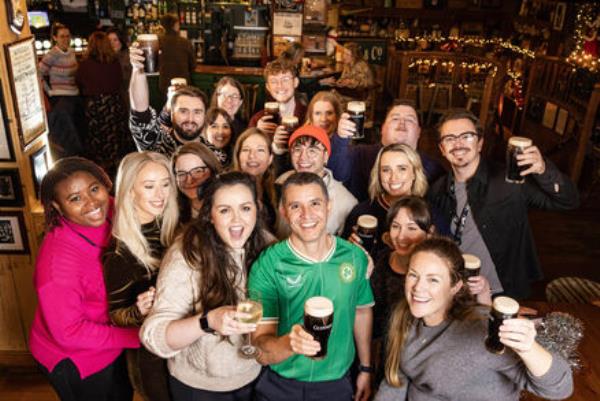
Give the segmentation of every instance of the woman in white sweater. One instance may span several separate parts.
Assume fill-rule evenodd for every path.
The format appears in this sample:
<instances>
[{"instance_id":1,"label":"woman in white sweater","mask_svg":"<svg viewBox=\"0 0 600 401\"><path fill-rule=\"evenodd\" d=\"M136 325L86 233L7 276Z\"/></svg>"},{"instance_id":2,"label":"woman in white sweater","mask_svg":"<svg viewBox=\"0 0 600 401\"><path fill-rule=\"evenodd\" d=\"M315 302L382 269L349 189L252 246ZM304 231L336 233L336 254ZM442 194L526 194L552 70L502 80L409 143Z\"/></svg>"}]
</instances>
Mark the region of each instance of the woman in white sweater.
<instances>
[{"instance_id":1,"label":"woman in white sweater","mask_svg":"<svg viewBox=\"0 0 600 401\"><path fill-rule=\"evenodd\" d=\"M536 330L532 321L520 318L504 320L499 329L499 339L506 348L503 354L499 355L487 351L484 345L488 324L485 314L475 308L474 302L461 278L464 270L464 261L460 251L454 242L445 238L429 238L416 246L410 258L405 284L405 299L398 304L391 315L388 332L387 355L385 370L386 381L381 385L375 401L407 400L412 401L432 400L465 401L518 401L521 390L526 389L541 397L551 399L562 399L569 396L573 389L572 374L566 361L558 355L552 354L535 341Z\"/></svg>"},{"instance_id":2,"label":"woman in white sweater","mask_svg":"<svg viewBox=\"0 0 600 401\"><path fill-rule=\"evenodd\" d=\"M142 328L141 339L149 350L168 360L171 393L174 401L195 399L223 401L227 400L252 401L253 385L260 372L260 365L253 359L244 359L238 355L238 349L242 343L242 335L254 331L257 325L239 322L235 304L244 298L249 267L262 249L268 244L269 238L263 228L263 222L257 215L257 203L256 190L252 179L247 174L235 172L217 176L208 188L198 217L189 225L164 257L157 282L155 303Z\"/></svg>"}]
</instances>

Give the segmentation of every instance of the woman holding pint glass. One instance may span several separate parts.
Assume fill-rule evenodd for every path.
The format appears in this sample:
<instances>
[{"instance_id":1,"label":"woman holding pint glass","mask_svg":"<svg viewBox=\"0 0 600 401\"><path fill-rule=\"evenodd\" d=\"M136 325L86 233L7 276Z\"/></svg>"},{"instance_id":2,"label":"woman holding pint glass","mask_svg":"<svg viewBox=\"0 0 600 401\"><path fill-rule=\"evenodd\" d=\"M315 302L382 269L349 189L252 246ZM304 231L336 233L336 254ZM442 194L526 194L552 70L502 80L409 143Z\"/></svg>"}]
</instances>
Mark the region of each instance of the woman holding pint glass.
<instances>
[{"instance_id":1,"label":"woman holding pint glass","mask_svg":"<svg viewBox=\"0 0 600 401\"><path fill-rule=\"evenodd\" d=\"M543 398L564 399L573 392L572 374L568 364L561 356L549 352L535 341L536 331L533 321L515 317L519 305L514 301L504 297L490 314L490 325L475 304L463 283L464 260L455 242L445 238L429 238L416 246L410 257L405 287L405 298L394 308L389 321L387 352L388 356L385 368L385 380L380 387L375 401L438 399L462 401L497 400L519 400L521 390L525 389ZM488 348L490 341L503 347Z\"/></svg>"},{"instance_id":2,"label":"woman holding pint glass","mask_svg":"<svg viewBox=\"0 0 600 401\"><path fill-rule=\"evenodd\" d=\"M253 359L244 358L238 353L243 343L242 335L254 331L260 315L251 323L249 314L236 311L236 305L245 301L246 279L249 267L261 250L267 246L269 238L257 213L258 205L254 181L245 173L231 172L217 176L207 188L198 218L188 225L164 258L157 281L155 303L142 328L140 337L147 348L158 356L168 359L169 381L173 400L230 400L251 401L253 396L253 383L260 373L260 365Z\"/></svg>"},{"instance_id":3,"label":"woman holding pint glass","mask_svg":"<svg viewBox=\"0 0 600 401\"><path fill-rule=\"evenodd\" d=\"M386 248L383 237L386 227L387 214L391 204L397 200L407 195L424 196L428 186L427 181L419 155L409 146L402 144L393 144L384 147L379 151L371 172L369 190L370 200L363 201L356 206L347 217L342 237L347 238L352 242L361 244L375 259L381 250ZM370 227L375 227L375 232L372 239L361 234L365 227L358 224L360 220L366 219ZM366 218L362 216L371 216Z\"/></svg>"}]
</instances>

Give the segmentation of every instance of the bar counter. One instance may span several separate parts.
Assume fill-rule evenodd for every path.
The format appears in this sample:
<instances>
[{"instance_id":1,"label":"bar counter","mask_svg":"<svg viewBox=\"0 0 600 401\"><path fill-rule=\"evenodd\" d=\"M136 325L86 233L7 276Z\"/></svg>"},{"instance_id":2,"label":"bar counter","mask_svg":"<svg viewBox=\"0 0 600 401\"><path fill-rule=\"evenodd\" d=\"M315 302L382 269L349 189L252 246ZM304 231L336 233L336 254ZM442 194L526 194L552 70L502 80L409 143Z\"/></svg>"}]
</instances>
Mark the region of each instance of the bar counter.
<instances>
[{"instance_id":1,"label":"bar counter","mask_svg":"<svg viewBox=\"0 0 600 401\"><path fill-rule=\"evenodd\" d=\"M243 86L245 91L246 99L243 106L244 117L248 119L252 115L261 108L265 101L266 97L263 73L263 68L259 67L225 66L216 66L212 65L198 64L193 72L191 84L199 88L210 97L214 90L217 81L224 76L231 76L237 79ZM329 67L307 71L302 71L300 75L300 84L298 90L305 93L309 100L315 92L319 90L319 80L325 78L336 75L341 73L342 68L342 64L338 64L333 67ZM161 109L164 104L164 100L158 90L158 74L148 75L150 94L150 103L156 109Z\"/></svg>"}]
</instances>

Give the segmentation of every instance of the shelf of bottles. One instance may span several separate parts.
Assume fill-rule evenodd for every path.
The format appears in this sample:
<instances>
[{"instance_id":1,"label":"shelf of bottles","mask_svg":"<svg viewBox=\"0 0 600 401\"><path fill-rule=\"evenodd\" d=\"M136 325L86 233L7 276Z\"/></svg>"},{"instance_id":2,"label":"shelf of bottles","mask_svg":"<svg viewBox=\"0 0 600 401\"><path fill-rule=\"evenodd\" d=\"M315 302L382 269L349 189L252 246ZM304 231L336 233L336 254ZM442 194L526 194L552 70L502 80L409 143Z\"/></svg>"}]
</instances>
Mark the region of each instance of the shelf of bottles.
<instances>
[{"instance_id":1,"label":"shelf of bottles","mask_svg":"<svg viewBox=\"0 0 600 401\"><path fill-rule=\"evenodd\" d=\"M178 16L180 24L182 30L200 30L202 27L203 4L195 1L183 1L179 2L163 0L130 0L130 3L126 5L126 22L128 37L133 41L137 35L144 33L156 33L160 32L160 18L167 13L171 13Z\"/></svg>"}]
</instances>

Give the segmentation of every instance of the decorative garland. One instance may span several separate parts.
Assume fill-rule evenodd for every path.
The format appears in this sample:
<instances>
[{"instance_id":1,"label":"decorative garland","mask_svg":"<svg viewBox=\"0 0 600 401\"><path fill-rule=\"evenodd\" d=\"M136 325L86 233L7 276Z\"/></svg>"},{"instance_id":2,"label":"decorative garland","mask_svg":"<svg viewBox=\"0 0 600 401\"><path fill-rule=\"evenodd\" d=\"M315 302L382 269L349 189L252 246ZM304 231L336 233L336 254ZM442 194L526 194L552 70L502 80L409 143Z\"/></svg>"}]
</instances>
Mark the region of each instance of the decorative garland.
<instances>
[{"instance_id":1,"label":"decorative garland","mask_svg":"<svg viewBox=\"0 0 600 401\"><path fill-rule=\"evenodd\" d=\"M596 6L591 3L586 3L579 6L577 13L576 20L574 37L575 43L575 48L567 58L567 61L575 67L586 69L593 73L597 72L600 67L600 61L597 50L598 44L598 30L600 30L600 14ZM586 42L591 44L591 49L585 46Z\"/></svg>"}]
</instances>

